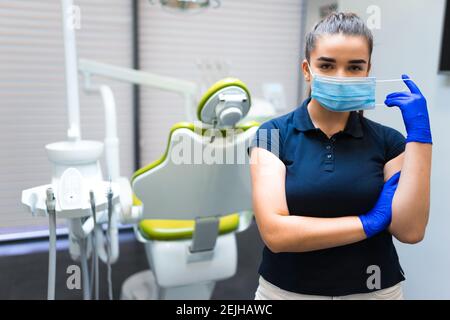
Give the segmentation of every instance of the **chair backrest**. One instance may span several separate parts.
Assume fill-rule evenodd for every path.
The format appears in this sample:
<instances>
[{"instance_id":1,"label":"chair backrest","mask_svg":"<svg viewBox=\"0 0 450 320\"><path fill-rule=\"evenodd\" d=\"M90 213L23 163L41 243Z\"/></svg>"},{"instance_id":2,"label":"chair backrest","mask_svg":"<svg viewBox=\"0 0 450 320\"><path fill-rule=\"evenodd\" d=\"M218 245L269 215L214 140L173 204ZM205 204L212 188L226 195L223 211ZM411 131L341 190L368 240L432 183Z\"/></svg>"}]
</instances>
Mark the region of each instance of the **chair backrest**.
<instances>
[{"instance_id":1,"label":"chair backrest","mask_svg":"<svg viewBox=\"0 0 450 320\"><path fill-rule=\"evenodd\" d=\"M159 159L147 166L136 172L132 179L132 188L137 198L141 201L144 207L142 219L166 219L189 220L205 217L226 215L231 213L252 210L251 185L249 163L247 149L256 131L259 124L254 121L227 131L222 130L216 131L213 139L210 135L211 131L196 127L191 123L183 123L175 125L170 132L168 145L165 154Z\"/></svg>"}]
</instances>

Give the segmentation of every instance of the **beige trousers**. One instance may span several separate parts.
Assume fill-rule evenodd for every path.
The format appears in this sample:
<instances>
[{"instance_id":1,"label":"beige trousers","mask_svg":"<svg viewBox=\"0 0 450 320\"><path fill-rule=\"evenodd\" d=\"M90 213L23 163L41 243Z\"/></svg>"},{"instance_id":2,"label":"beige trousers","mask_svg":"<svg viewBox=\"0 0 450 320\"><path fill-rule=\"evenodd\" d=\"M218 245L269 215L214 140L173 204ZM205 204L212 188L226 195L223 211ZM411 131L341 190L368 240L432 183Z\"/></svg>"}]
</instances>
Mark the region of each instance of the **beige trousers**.
<instances>
[{"instance_id":1,"label":"beige trousers","mask_svg":"<svg viewBox=\"0 0 450 320\"><path fill-rule=\"evenodd\" d=\"M270 283L260 276L259 281L259 285L255 294L255 300L404 300L401 283L385 289L383 289L368 293L354 294L342 296L324 296L300 294L284 290Z\"/></svg>"}]
</instances>

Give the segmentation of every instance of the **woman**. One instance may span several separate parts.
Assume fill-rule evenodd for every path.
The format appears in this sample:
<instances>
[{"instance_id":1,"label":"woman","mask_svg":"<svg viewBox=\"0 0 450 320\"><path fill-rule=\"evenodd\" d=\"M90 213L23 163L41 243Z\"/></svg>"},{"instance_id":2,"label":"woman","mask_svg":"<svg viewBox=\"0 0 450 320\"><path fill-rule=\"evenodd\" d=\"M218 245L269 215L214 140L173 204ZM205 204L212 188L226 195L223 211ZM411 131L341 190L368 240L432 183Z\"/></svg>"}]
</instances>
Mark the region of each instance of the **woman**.
<instances>
[{"instance_id":1,"label":"woman","mask_svg":"<svg viewBox=\"0 0 450 320\"><path fill-rule=\"evenodd\" d=\"M320 21L306 37L305 59L302 64L303 77L311 86L311 96L292 112L264 123L257 132L251 148L251 171L253 190L253 205L257 224L265 246L259 271L260 281L254 299L403 299L401 282L405 279L391 236L405 243L417 243L423 239L429 213L431 159L432 143L426 101L415 84L404 74L403 79L410 91L388 94L385 103L388 107L397 106L401 110L407 133L406 139L397 131L363 117L362 110L374 107L374 80L369 77L373 40L371 32L359 17L350 13L335 13Z\"/></svg>"}]
</instances>

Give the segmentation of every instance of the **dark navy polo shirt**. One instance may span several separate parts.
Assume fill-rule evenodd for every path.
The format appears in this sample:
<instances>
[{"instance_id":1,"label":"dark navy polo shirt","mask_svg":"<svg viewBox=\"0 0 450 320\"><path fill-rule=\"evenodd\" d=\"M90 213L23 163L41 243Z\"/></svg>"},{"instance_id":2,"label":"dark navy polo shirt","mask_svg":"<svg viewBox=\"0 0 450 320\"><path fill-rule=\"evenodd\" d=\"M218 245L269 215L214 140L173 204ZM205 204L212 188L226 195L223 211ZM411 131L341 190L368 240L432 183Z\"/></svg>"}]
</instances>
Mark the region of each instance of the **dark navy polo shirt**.
<instances>
[{"instance_id":1,"label":"dark navy polo shirt","mask_svg":"<svg viewBox=\"0 0 450 320\"><path fill-rule=\"evenodd\" d=\"M287 203L290 215L294 215L327 218L359 215L367 212L375 205L384 184L384 167L387 162L401 154L405 148L405 138L400 132L365 118L355 111L350 113L345 129L328 138L320 129L314 127L307 109L308 99L294 111L266 122L259 128L251 145L264 148L274 153L286 165L286 178L285 186ZM370 238L349 245L301 253L290 252L274 253L266 246L263 251L259 272L263 278L282 289L297 293L333 296L370 292L378 289L368 288L367 282L373 285L376 274L380 275L381 290L405 280L391 234L386 230Z\"/></svg>"}]
</instances>

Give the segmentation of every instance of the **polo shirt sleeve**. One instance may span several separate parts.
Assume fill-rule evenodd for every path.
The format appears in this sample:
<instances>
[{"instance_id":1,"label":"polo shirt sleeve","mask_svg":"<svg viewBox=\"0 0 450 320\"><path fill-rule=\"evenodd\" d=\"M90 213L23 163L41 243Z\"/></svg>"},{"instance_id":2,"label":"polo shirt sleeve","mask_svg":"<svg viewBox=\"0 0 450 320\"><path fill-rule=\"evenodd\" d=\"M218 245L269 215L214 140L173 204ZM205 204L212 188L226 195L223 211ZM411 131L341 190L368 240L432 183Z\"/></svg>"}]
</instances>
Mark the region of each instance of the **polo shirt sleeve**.
<instances>
[{"instance_id":1,"label":"polo shirt sleeve","mask_svg":"<svg viewBox=\"0 0 450 320\"><path fill-rule=\"evenodd\" d=\"M264 123L259 127L252 140L247 150L249 155L252 147L258 147L263 148L271 152L278 157L280 157L281 148L280 129L275 120L273 119Z\"/></svg>"},{"instance_id":2,"label":"polo shirt sleeve","mask_svg":"<svg viewBox=\"0 0 450 320\"><path fill-rule=\"evenodd\" d=\"M400 132L395 129L387 127L385 127L385 148L386 162L390 161L391 160L398 156L405 151L406 144L406 140L404 136Z\"/></svg>"}]
</instances>

